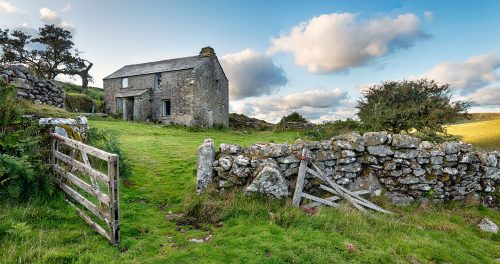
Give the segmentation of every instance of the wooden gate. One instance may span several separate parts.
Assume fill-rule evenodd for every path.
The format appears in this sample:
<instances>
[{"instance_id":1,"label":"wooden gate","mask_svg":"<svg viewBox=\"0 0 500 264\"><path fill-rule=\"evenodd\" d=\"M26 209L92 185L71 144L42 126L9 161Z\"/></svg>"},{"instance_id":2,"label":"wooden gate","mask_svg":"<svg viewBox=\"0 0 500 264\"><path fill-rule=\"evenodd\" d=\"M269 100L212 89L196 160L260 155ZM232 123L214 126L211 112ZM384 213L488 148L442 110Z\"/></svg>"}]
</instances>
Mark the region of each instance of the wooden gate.
<instances>
[{"instance_id":1,"label":"wooden gate","mask_svg":"<svg viewBox=\"0 0 500 264\"><path fill-rule=\"evenodd\" d=\"M118 155L109 153L75 140L71 139L52 133L51 160L56 177L56 181L60 188L69 196L66 200L88 224L92 226L95 231L105 237L114 245L118 244L120 239L119 230L119 186ZM92 167L88 155L93 156L107 163L107 174L104 173ZM96 221L82 209L86 209L100 220ZM97 222L100 221L107 227L107 230ZM82 195L78 190L83 191ZM104 190L100 190L102 186Z\"/></svg>"}]
</instances>

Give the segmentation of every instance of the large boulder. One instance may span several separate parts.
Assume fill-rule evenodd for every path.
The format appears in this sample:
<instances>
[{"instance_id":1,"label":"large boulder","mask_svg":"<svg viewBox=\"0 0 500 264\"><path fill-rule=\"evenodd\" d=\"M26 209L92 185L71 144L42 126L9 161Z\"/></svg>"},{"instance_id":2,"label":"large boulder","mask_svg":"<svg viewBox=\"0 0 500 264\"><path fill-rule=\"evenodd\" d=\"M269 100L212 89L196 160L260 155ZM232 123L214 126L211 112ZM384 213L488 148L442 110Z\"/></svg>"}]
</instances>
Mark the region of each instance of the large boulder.
<instances>
[{"instance_id":1,"label":"large boulder","mask_svg":"<svg viewBox=\"0 0 500 264\"><path fill-rule=\"evenodd\" d=\"M279 167L274 163L270 162L266 162L262 164L261 163L261 167L257 175L251 183L244 189L248 192L258 192L267 195L273 196L277 198L282 198L287 196L290 194L288 190L288 183L281 173Z\"/></svg>"},{"instance_id":2,"label":"large boulder","mask_svg":"<svg viewBox=\"0 0 500 264\"><path fill-rule=\"evenodd\" d=\"M484 231L494 233L496 234L498 231L498 226L493 222L489 219L484 217L478 225L479 228Z\"/></svg>"},{"instance_id":3,"label":"large boulder","mask_svg":"<svg viewBox=\"0 0 500 264\"><path fill-rule=\"evenodd\" d=\"M210 183L212 182L213 164L215 160L215 150L214 143L212 139L206 139L202 145L198 149L198 161L197 180L197 184L196 191L198 194L204 192Z\"/></svg>"}]
</instances>

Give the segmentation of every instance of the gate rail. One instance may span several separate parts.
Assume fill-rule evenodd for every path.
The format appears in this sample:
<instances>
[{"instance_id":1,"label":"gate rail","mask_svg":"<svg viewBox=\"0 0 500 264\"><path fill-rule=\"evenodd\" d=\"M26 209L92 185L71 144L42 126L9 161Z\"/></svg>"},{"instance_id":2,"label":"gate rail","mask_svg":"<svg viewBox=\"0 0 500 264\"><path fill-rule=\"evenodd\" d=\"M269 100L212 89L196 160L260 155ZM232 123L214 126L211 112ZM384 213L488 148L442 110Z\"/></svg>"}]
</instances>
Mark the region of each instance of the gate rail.
<instances>
[{"instance_id":1,"label":"gate rail","mask_svg":"<svg viewBox=\"0 0 500 264\"><path fill-rule=\"evenodd\" d=\"M51 164L53 164L53 171L57 174L56 181L59 186L71 199L65 199L77 212L83 220L91 226L98 233L105 237L114 245L118 244L120 240L119 209L119 182L118 155L110 153L104 151L75 140L51 133ZM98 158L107 162L107 174L102 173L91 166L88 156L88 154ZM107 230L96 222L83 210L76 205L72 200L79 204L106 223ZM77 191L79 189L94 197L98 200L98 204L95 204ZM60 145L67 146L70 150L69 156L60 151ZM100 190L99 181L107 185L107 194ZM78 174L84 174L88 175L90 179L89 183L82 179ZM80 162L76 156L78 151L80 154Z\"/></svg>"}]
</instances>

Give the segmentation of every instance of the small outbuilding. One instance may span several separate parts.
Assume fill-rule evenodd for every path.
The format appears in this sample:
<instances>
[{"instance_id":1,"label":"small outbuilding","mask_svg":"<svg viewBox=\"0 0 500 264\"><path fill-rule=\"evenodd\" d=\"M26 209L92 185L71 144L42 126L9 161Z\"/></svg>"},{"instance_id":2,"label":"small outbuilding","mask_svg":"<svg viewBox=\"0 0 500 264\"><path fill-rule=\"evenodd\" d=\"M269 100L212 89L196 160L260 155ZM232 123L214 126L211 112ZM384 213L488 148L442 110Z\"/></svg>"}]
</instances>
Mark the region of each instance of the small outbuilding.
<instances>
[{"instance_id":1,"label":"small outbuilding","mask_svg":"<svg viewBox=\"0 0 500 264\"><path fill-rule=\"evenodd\" d=\"M103 79L105 110L108 113L120 115L127 121L147 121L160 122L166 124L179 124L189 126L213 127L215 125L228 125L229 106L228 101L228 80L218 60L213 48L207 47L201 49L200 55L131 65L126 65Z\"/></svg>"}]
</instances>

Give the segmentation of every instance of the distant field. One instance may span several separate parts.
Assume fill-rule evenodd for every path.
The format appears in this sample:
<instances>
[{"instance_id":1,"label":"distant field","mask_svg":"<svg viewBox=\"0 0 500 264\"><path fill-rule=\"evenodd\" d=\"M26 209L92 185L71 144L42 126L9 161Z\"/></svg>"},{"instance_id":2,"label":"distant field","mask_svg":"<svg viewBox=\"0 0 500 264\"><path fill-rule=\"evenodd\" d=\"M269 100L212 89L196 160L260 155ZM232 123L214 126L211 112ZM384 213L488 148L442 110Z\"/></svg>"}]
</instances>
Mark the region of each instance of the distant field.
<instances>
[{"instance_id":1,"label":"distant field","mask_svg":"<svg viewBox=\"0 0 500 264\"><path fill-rule=\"evenodd\" d=\"M500 150L500 114L496 113L491 114L478 114L474 115L472 120L464 123L451 125L446 128L449 134L460 136L462 141L474 144L478 149L491 150Z\"/></svg>"}]
</instances>

